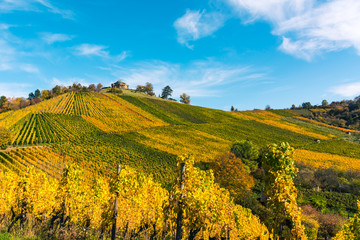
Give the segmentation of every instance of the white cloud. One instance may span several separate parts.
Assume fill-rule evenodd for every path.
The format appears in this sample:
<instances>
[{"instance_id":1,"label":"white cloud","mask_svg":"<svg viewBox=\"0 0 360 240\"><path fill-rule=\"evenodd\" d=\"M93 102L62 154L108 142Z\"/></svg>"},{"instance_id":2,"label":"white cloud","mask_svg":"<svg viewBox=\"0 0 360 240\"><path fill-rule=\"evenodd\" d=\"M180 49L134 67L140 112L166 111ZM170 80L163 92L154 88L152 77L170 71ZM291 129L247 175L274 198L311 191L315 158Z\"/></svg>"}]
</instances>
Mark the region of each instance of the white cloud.
<instances>
[{"instance_id":1,"label":"white cloud","mask_svg":"<svg viewBox=\"0 0 360 240\"><path fill-rule=\"evenodd\" d=\"M42 40L46 42L48 44L52 44L56 42L61 42L68 41L74 38L73 37L73 36L65 34L53 33L42 33Z\"/></svg>"},{"instance_id":2,"label":"white cloud","mask_svg":"<svg viewBox=\"0 0 360 240\"><path fill-rule=\"evenodd\" d=\"M122 79L130 85L130 87L134 88L138 85L143 85L147 82L151 82L154 86L155 92L160 93L162 88L169 84L174 91L172 96L177 97L182 93L185 92L191 96L197 97L214 96L218 95L219 91L217 87L236 82L244 82L242 83L256 82L260 79L265 79L265 74L256 72L255 70L248 66L230 65L212 61L196 61L186 65L176 64L159 61L153 61L149 62L142 62L132 66L120 67L112 73L117 78Z\"/></svg>"},{"instance_id":3,"label":"white cloud","mask_svg":"<svg viewBox=\"0 0 360 240\"><path fill-rule=\"evenodd\" d=\"M359 96L360 94L360 82L354 82L352 83L345 84L337 86L336 86L330 89L331 92L344 97L352 97Z\"/></svg>"},{"instance_id":4,"label":"white cloud","mask_svg":"<svg viewBox=\"0 0 360 240\"><path fill-rule=\"evenodd\" d=\"M15 58L15 49L9 45L6 41L0 38L0 57L1 55L0 62L0 71L3 71L10 70L13 68L12 64Z\"/></svg>"},{"instance_id":5,"label":"white cloud","mask_svg":"<svg viewBox=\"0 0 360 240\"><path fill-rule=\"evenodd\" d=\"M29 90L29 88L32 86L29 84L20 83L16 83L6 82L7 83L0 82L0 96L13 97L24 97L28 96Z\"/></svg>"},{"instance_id":6,"label":"white cloud","mask_svg":"<svg viewBox=\"0 0 360 240\"><path fill-rule=\"evenodd\" d=\"M283 42L279 48L286 53L309 60L315 55L325 52L342 50L346 48L354 47L360 56L360 1L356 0L330 0L326 1L316 0L259 0L255 1L251 0L224 0L232 6L240 17L247 23L259 20L265 20L270 22L273 27L273 34L283 37Z\"/></svg>"},{"instance_id":7,"label":"white cloud","mask_svg":"<svg viewBox=\"0 0 360 240\"><path fill-rule=\"evenodd\" d=\"M56 14L60 14L63 18L72 19L74 18L74 14L71 10L67 10L61 9L53 5L50 1L46 0L0 0L0 12L24 11L41 11L41 7L44 7L49 11Z\"/></svg>"},{"instance_id":8,"label":"white cloud","mask_svg":"<svg viewBox=\"0 0 360 240\"><path fill-rule=\"evenodd\" d=\"M76 52L76 54L81 55L93 55L97 56L106 57L110 54L108 53L110 52L103 50L107 48L106 46L91 44L84 44L80 45L75 48Z\"/></svg>"},{"instance_id":9,"label":"white cloud","mask_svg":"<svg viewBox=\"0 0 360 240\"><path fill-rule=\"evenodd\" d=\"M20 70L30 73L39 73L39 69L35 66L31 64L23 64L20 66Z\"/></svg>"},{"instance_id":10,"label":"white cloud","mask_svg":"<svg viewBox=\"0 0 360 240\"><path fill-rule=\"evenodd\" d=\"M212 34L221 27L223 26L225 20L223 15L217 12L213 12L207 13L205 10L201 11L197 11L187 10L186 13L175 21L174 26L177 32L177 38L179 43L184 44L189 47L193 47L187 43L191 42L189 41L194 41L201 38L208 36Z\"/></svg>"},{"instance_id":11,"label":"white cloud","mask_svg":"<svg viewBox=\"0 0 360 240\"><path fill-rule=\"evenodd\" d=\"M119 62L123 60L128 56L128 52L127 51L123 51L121 54L113 56L114 55L110 55L110 52L106 50L108 47L102 45L88 44L82 44L80 45L75 47L75 53L76 55L85 56L96 56L111 60L117 62Z\"/></svg>"},{"instance_id":12,"label":"white cloud","mask_svg":"<svg viewBox=\"0 0 360 240\"><path fill-rule=\"evenodd\" d=\"M51 82L53 85L66 86L70 86L74 83L80 83L81 85L88 86L89 84L86 79L80 78L73 78L59 79L55 77L53 78L52 78Z\"/></svg>"}]
</instances>

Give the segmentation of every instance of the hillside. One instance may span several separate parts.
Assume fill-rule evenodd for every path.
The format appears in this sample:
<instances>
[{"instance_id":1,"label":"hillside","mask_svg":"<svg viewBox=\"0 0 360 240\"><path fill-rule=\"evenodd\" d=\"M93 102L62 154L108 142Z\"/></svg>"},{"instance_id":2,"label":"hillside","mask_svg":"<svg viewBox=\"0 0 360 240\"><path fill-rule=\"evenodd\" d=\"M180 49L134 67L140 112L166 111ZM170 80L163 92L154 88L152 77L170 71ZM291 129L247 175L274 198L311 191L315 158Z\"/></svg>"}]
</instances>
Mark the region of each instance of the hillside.
<instances>
[{"instance_id":1,"label":"hillside","mask_svg":"<svg viewBox=\"0 0 360 240\"><path fill-rule=\"evenodd\" d=\"M13 135L13 146L45 146L58 154L63 153L66 158L85 163L90 168L99 168L106 172L119 162L154 175L155 179L166 185L173 178L171 173L174 169L176 156L190 151L198 161L209 162L219 153L228 150L233 142L237 140L248 139L260 146L284 141L289 143L298 150L296 154L297 160L317 167L332 167L335 161L338 168L347 170L349 160L353 162L352 168L360 170L360 163L357 163L360 158L360 152L357 145L358 137L356 133L350 136L346 133L347 129L335 128L303 119L290 110L228 112L183 104L156 98L151 98L126 94L117 95L105 93L82 93L70 92L21 110L4 112L0 114L0 125L10 129ZM17 150L2 151L1 168L6 169L21 169L22 163L11 157L11 152ZM26 150L31 152L32 148Z\"/></svg>"},{"instance_id":2,"label":"hillside","mask_svg":"<svg viewBox=\"0 0 360 240\"><path fill-rule=\"evenodd\" d=\"M206 170L215 161L222 158L218 155L230 150L235 141L248 140L260 148L272 143L289 142L295 149L295 160L299 170L295 183L299 191L297 201L303 206L306 217L320 223L319 236L334 236L345 219L357 212L356 201L360 199L360 170L359 131L329 125L301 116L298 110L237 111L229 112L189 105L127 91L120 94L87 92L79 92L73 91L19 110L0 113L0 126L9 129L13 135L11 147L0 151L0 169L5 172L23 173L33 166L55 181L65 178L63 174L65 164L77 163L86 174L107 177L114 173L117 164L134 169L145 176L153 176L154 181L160 183L161 187L155 186L164 201L164 188L170 190L176 179L177 160L178 156L188 153L192 154L196 166ZM234 195L236 203L248 208L265 223L269 217L267 210L255 199L260 199L264 181L261 172L261 167L241 173L248 185L248 191L239 199ZM229 180L225 178L224 187Z\"/></svg>"}]
</instances>

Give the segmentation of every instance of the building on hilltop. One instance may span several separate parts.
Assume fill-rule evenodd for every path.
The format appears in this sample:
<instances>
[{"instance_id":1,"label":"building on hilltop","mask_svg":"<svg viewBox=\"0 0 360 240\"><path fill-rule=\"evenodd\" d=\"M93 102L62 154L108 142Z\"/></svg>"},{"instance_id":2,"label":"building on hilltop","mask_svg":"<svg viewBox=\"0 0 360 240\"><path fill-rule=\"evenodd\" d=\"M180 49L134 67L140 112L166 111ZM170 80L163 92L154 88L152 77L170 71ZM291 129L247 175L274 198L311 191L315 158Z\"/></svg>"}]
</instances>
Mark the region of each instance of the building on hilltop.
<instances>
[{"instance_id":1,"label":"building on hilltop","mask_svg":"<svg viewBox=\"0 0 360 240\"><path fill-rule=\"evenodd\" d=\"M120 80L112 84L111 85L112 88L127 89L129 89L129 85L125 83Z\"/></svg>"}]
</instances>

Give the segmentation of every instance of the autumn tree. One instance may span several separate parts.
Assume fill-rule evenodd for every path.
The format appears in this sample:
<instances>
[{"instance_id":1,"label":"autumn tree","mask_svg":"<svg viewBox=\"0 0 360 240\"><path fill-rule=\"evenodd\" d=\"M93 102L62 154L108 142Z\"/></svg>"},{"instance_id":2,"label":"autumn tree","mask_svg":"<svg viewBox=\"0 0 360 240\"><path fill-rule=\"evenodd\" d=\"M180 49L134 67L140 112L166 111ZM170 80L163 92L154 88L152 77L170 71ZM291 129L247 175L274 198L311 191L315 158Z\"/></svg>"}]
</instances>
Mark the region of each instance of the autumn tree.
<instances>
[{"instance_id":1,"label":"autumn tree","mask_svg":"<svg viewBox=\"0 0 360 240\"><path fill-rule=\"evenodd\" d=\"M153 85L151 83L147 82L145 86L145 93L146 93L151 96L154 96L155 94L153 91Z\"/></svg>"},{"instance_id":2,"label":"autumn tree","mask_svg":"<svg viewBox=\"0 0 360 240\"><path fill-rule=\"evenodd\" d=\"M90 84L88 87L88 91L93 92L97 91L96 90L96 88L95 84Z\"/></svg>"},{"instance_id":3,"label":"autumn tree","mask_svg":"<svg viewBox=\"0 0 360 240\"><path fill-rule=\"evenodd\" d=\"M171 96L173 91L170 87L170 86L167 85L167 86L163 88L161 96L161 98L166 99L168 99L169 96Z\"/></svg>"},{"instance_id":4,"label":"autumn tree","mask_svg":"<svg viewBox=\"0 0 360 240\"><path fill-rule=\"evenodd\" d=\"M102 90L103 85L100 83L98 83L96 87L96 91L99 92L100 92L101 88Z\"/></svg>"},{"instance_id":5,"label":"autumn tree","mask_svg":"<svg viewBox=\"0 0 360 240\"><path fill-rule=\"evenodd\" d=\"M48 99L52 96L50 96L50 91L48 90L42 90L41 93L42 98L44 99Z\"/></svg>"},{"instance_id":6,"label":"autumn tree","mask_svg":"<svg viewBox=\"0 0 360 240\"><path fill-rule=\"evenodd\" d=\"M7 129L3 127L0 127L0 149L6 149L8 145L10 145L12 142L12 137L11 132Z\"/></svg>"},{"instance_id":7,"label":"autumn tree","mask_svg":"<svg viewBox=\"0 0 360 240\"><path fill-rule=\"evenodd\" d=\"M294 154L294 149L287 143L281 143L280 145L272 144L267 146L262 157L262 165L265 171L265 195L267 198L267 205L273 212L273 214L269 220L269 226L273 229L273 233L283 239L307 239L304 228L301 222L302 216L300 206L299 208L296 201L297 195L297 190L294 184L294 179L298 170L295 166L293 154Z\"/></svg>"},{"instance_id":8,"label":"autumn tree","mask_svg":"<svg viewBox=\"0 0 360 240\"><path fill-rule=\"evenodd\" d=\"M138 92L142 92L145 93L145 86L141 85L137 85L136 91Z\"/></svg>"},{"instance_id":9,"label":"autumn tree","mask_svg":"<svg viewBox=\"0 0 360 240\"><path fill-rule=\"evenodd\" d=\"M187 104L190 104L190 96L185 93L184 93L180 95L180 102Z\"/></svg>"},{"instance_id":10,"label":"autumn tree","mask_svg":"<svg viewBox=\"0 0 360 240\"><path fill-rule=\"evenodd\" d=\"M237 158L234 153L228 152L224 152L224 153L217 155L213 162L210 165L212 170L214 171L215 181L220 184L220 186L227 189L230 193L233 198L234 196L236 203L242 197L250 193L251 189L254 185L254 181L252 177L247 173L243 163L241 159Z\"/></svg>"}]
</instances>

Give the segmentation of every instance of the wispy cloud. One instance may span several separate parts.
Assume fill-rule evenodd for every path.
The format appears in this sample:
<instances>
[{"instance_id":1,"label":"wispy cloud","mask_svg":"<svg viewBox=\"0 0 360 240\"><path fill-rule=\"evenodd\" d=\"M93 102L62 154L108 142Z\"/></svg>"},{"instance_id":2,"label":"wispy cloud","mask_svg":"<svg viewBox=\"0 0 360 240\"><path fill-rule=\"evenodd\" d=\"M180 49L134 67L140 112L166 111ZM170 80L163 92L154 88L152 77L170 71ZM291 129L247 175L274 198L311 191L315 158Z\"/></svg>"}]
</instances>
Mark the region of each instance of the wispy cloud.
<instances>
[{"instance_id":1,"label":"wispy cloud","mask_svg":"<svg viewBox=\"0 0 360 240\"><path fill-rule=\"evenodd\" d=\"M352 97L359 96L360 94L360 82L352 82L354 83L350 83L336 86L331 88L330 91L331 92L344 97Z\"/></svg>"},{"instance_id":2,"label":"wispy cloud","mask_svg":"<svg viewBox=\"0 0 360 240\"><path fill-rule=\"evenodd\" d=\"M74 36L69 35L65 34L53 33L41 33L42 39L44 41L48 44L52 44L56 42L63 42L68 41L74 38Z\"/></svg>"},{"instance_id":3,"label":"wispy cloud","mask_svg":"<svg viewBox=\"0 0 360 240\"><path fill-rule=\"evenodd\" d=\"M70 86L74 83L79 83L85 86L88 86L89 84L86 79L82 78L74 78L76 77L61 79L55 77L53 78L52 78L51 82L53 85L66 86Z\"/></svg>"},{"instance_id":4,"label":"wispy cloud","mask_svg":"<svg viewBox=\"0 0 360 240\"><path fill-rule=\"evenodd\" d=\"M59 14L64 18L70 19L74 19L74 13L70 10L61 9L51 3L50 1L46 0L0 0L0 12L24 11L41 11L41 7L42 7L53 13L58 14Z\"/></svg>"},{"instance_id":5,"label":"wispy cloud","mask_svg":"<svg viewBox=\"0 0 360 240\"><path fill-rule=\"evenodd\" d=\"M121 54L113 56L112 54L111 56L109 51L107 51L108 47L102 45L88 44L82 44L80 45L75 47L75 52L73 52L77 55L84 56L97 56L106 59L112 60L116 62L119 62L123 60L128 56L128 52L127 51L123 51Z\"/></svg>"},{"instance_id":6,"label":"wispy cloud","mask_svg":"<svg viewBox=\"0 0 360 240\"><path fill-rule=\"evenodd\" d=\"M0 83L0 96L13 97L17 97L22 96L20 97L25 97L28 95L29 91L28 89L32 86L31 84L17 83L5 82L7 83L1 82Z\"/></svg>"},{"instance_id":7,"label":"wispy cloud","mask_svg":"<svg viewBox=\"0 0 360 240\"><path fill-rule=\"evenodd\" d=\"M39 73L39 70L37 66L30 64L23 64L19 66L20 70L30 73Z\"/></svg>"},{"instance_id":8,"label":"wispy cloud","mask_svg":"<svg viewBox=\"0 0 360 240\"><path fill-rule=\"evenodd\" d=\"M136 87L136 85L143 85L147 82L151 82L154 86L155 90L160 93L162 88L167 85L170 85L174 90L173 96L178 96L184 92L194 97L200 97L215 96L219 94L221 86L236 82L241 82L245 83L254 82L267 77L265 73L258 72L251 67L247 66L233 65L229 65L218 62L210 61L195 61L187 65L170 63L159 61L151 61L149 62L141 62L132 66L120 67L113 71L113 75L124 80L132 87Z\"/></svg>"},{"instance_id":9,"label":"wispy cloud","mask_svg":"<svg viewBox=\"0 0 360 240\"><path fill-rule=\"evenodd\" d=\"M215 12L211 12L207 13L205 10L199 11L187 10L186 13L175 21L174 26L177 32L177 36L178 42L192 48L189 42L194 41L212 34L221 27L224 25L225 17L221 13Z\"/></svg>"},{"instance_id":10,"label":"wispy cloud","mask_svg":"<svg viewBox=\"0 0 360 240\"><path fill-rule=\"evenodd\" d=\"M303 59L310 60L316 55L324 52L337 51L352 47L356 49L360 56L360 1L354 0L330 0L326 1L314 0L259 0L255 1L251 0L224 0L234 9L239 17L243 19L245 24L260 20L268 21L273 27L273 34L283 37L283 41L279 49L287 53Z\"/></svg>"}]
</instances>

